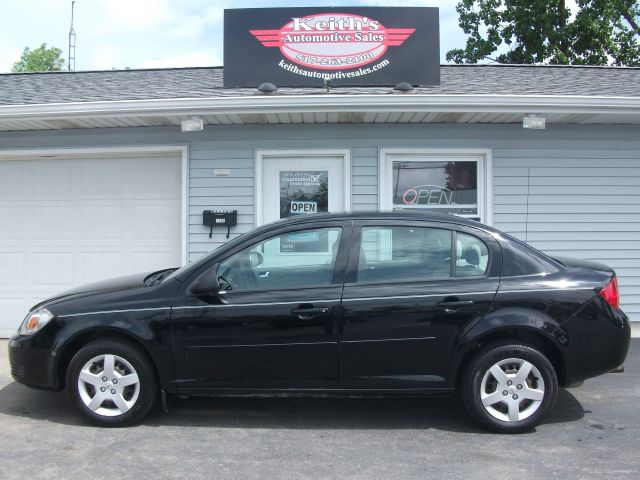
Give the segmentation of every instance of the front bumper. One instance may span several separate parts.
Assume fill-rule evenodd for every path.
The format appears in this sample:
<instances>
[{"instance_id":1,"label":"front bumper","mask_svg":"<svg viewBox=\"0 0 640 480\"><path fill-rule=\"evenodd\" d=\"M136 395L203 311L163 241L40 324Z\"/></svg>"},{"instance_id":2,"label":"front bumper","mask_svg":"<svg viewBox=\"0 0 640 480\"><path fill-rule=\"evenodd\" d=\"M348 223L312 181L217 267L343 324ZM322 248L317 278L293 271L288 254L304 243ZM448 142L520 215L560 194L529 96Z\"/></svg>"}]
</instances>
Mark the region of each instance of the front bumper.
<instances>
[{"instance_id":1,"label":"front bumper","mask_svg":"<svg viewBox=\"0 0 640 480\"><path fill-rule=\"evenodd\" d=\"M8 347L9 351L9 359L12 377L18 382L29 386L43 388L60 390L60 388L57 376L55 373L55 358L50 348L46 348L40 345L37 336L24 336L16 335L10 339Z\"/></svg>"}]
</instances>

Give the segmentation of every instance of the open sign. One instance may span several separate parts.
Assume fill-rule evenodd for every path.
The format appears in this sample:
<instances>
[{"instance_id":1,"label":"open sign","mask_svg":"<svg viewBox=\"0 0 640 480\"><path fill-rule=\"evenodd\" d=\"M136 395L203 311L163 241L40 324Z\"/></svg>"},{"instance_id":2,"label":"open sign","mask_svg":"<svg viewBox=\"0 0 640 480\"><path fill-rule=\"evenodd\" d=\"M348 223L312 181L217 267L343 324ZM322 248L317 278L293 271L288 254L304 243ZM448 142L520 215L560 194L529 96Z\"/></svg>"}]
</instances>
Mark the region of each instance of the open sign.
<instances>
[{"instance_id":1,"label":"open sign","mask_svg":"<svg viewBox=\"0 0 640 480\"><path fill-rule=\"evenodd\" d=\"M317 213L317 202L313 201L292 201L290 205L290 213L295 215L304 214Z\"/></svg>"}]
</instances>

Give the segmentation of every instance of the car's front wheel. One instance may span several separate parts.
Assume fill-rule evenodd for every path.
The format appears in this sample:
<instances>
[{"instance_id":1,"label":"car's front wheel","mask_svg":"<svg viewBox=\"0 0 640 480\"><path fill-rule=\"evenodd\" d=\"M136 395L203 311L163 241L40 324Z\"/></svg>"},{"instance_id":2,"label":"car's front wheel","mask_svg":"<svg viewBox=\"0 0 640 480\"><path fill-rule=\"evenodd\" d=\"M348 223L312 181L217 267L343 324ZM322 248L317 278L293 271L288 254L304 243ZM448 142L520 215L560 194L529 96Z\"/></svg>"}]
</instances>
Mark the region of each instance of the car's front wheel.
<instances>
[{"instance_id":1,"label":"car's front wheel","mask_svg":"<svg viewBox=\"0 0 640 480\"><path fill-rule=\"evenodd\" d=\"M558 391L558 382L556 373L552 365L543 353L529 346L517 344L504 343L491 346L483 350L476 356L468 367L463 378L462 389L464 403L471 416L487 428L502 433L517 433L529 430L539 423L543 416L555 403Z\"/></svg>"},{"instance_id":2,"label":"car's front wheel","mask_svg":"<svg viewBox=\"0 0 640 480\"><path fill-rule=\"evenodd\" d=\"M93 342L80 349L71 360L66 374L66 386L71 401L88 420L97 425L113 427L125 426L137 423L147 414L153 405L157 394L157 385L152 367L144 353L129 343L106 339Z\"/></svg>"}]
</instances>

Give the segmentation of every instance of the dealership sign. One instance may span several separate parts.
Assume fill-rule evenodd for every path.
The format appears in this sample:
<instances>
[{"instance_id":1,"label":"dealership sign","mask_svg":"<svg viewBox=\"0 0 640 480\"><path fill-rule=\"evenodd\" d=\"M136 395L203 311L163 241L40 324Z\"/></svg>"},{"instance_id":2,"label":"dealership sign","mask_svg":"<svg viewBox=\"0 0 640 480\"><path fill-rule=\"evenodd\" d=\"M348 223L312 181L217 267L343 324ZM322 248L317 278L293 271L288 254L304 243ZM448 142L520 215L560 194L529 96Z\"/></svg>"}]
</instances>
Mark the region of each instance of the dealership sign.
<instances>
[{"instance_id":1,"label":"dealership sign","mask_svg":"<svg viewBox=\"0 0 640 480\"><path fill-rule=\"evenodd\" d=\"M438 8L317 8L247 9L225 10L225 54L224 87L256 87L265 81L281 86L323 86L329 82L331 86L348 85L394 85L400 82L407 82L416 85L430 85L439 84Z\"/></svg>"}]
</instances>

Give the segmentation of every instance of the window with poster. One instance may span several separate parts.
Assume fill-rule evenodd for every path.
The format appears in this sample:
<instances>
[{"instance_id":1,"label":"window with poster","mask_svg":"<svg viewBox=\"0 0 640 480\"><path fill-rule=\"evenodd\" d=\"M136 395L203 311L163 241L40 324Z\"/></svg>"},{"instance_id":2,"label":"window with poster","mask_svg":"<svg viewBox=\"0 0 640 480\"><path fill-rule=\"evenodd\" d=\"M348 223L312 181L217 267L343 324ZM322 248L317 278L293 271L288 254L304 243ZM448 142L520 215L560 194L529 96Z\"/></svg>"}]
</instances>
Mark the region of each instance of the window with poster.
<instances>
[{"instance_id":1,"label":"window with poster","mask_svg":"<svg viewBox=\"0 0 640 480\"><path fill-rule=\"evenodd\" d=\"M488 208L490 204L487 198L489 152L432 151L424 150L397 150L385 149L381 152L380 173L381 185L380 206L381 210L421 210L452 214L486 223L489 222Z\"/></svg>"},{"instance_id":2,"label":"window with poster","mask_svg":"<svg viewBox=\"0 0 640 480\"><path fill-rule=\"evenodd\" d=\"M280 218L309 214L328 212L328 171L324 170L311 171L299 170L280 171L279 179L280 185ZM329 241L327 235L318 230L313 232L293 233L288 235L280 241L279 246L280 252L326 253L329 249Z\"/></svg>"}]
</instances>

